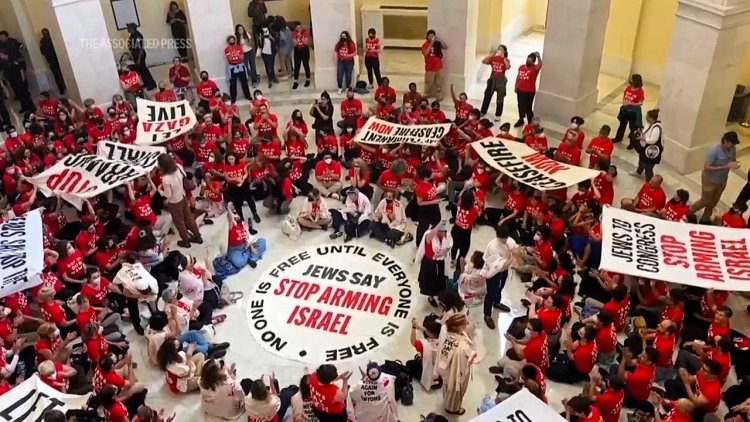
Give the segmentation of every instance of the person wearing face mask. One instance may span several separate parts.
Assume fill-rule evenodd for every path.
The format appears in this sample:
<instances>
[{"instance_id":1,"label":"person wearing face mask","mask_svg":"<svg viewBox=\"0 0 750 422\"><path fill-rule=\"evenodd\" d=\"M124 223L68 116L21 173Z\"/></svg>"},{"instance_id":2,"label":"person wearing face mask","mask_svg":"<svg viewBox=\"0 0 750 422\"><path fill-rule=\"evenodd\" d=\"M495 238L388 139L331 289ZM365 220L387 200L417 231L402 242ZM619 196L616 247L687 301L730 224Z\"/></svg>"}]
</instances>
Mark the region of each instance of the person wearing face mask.
<instances>
[{"instance_id":1,"label":"person wearing face mask","mask_svg":"<svg viewBox=\"0 0 750 422\"><path fill-rule=\"evenodd\" d=\"M192 103L194 99L194 95L192 90L190 87L192 76L189 68L185 65L180 57L175 57L172 61L172 65L169 70L169 80L171 83L175 93L179 99L187 99Z\"/></svg>"},{"instance_id":2,"label":"person wearing face mask","mask_svg":"<svg viewBox=\"0 0 750 422\"><path fill-rule=\"evenodd\" d=\"M346 193L346 199L343 207L339 210L335 209L331 210L332 223L332 227L334 231L329 237L334 240L345 234L344 242L366 235L370 228L372 206L370 200L362 193L355 188L350 188ZM342 225L344 232L341 232Z\"/></svg>"},{"instance_id":3,"label":"person wearing face mask","mask_svg":"<svg viewBox=\"0 0 750 422\"><path fill-rule=\"evenodd\" d=\"M16 129L13 125L8 125L5 130L7 136L5 142L5 146L8 151L12 155L16 155L20 149L23 145L23 142L19 139L19 135Z\"/></svg>"},{"instance_id":4,"label":"person wearing face mask","mask_svg":"<svg viewBox=\"0 0 750 422\"><path fill-rule=\"evenodd\" d=\"M266 73L268 80L268 89L272 88L274 83L279 83L275 73L274 65L278 47L278 41L272 32L267 22L262 27L259 34L258 43L260 46L261 56L263 60Z\"/></svg>"},{"instance_id":5,"label":"person wearing face mask","mask_svg":"<svg viewBox=\"0 0 750 422\"><path fill-rule=\"evenodd\" d=\"M357 55L357 48L348 31L342 31L340 37L335 46L334 50L337 61L337 84L339 89L338 93L342 94L344 90L352 87L352 73L354 69L354 60Z\"/></svg>"},{"instance_id":6,"label":"person wearing face mask","mask_svg":"<svg viewBox=\"0 0 750 422\"><path fill-rule=\"evenodd\" d=\"M507 79L505 73L510 67L507 48L505 45L500 45L496 51L482 60L482 63L491 67L491 73L486 86L481 107L481 114L484 115L488 112L490 103L492 96L496 94L496 100L495 121L499 121L503 111L504 98L506 94Z\"/></svg>"},{"instance_id":7,"label":"person wearing face mask","mask_svg":"<svg viewBox=\"0 0 750 422\"><path fill-rule=\"evenodd\" d=\"M337 123L337 126L342 129L351 128L356 128L358 119L361 117L363 110L362 102L358 99L355 98L354 90L348 87L346 94L346 99L342 101L340 107L342 120Z\"/></svg>"},{"instance_id":8,"label":"person wearing face mask","mask_svg":"<svg viewBox=\"0 0 750 422\"><path fill-rule=\"evenodd\" d=\"M317 183L317 186L323 196L327 197L338 198L343 185L341 181L341 165L338 161L334 161L331 153L322 153L322 160L318 162L315 166L314 172Z\"/></svg>"},{"instance_id":9,"label":"person wearing face mask","mask_svg":"<svg viewBox=\"0 0 750 422\"><path fill-rule=\"evenodd\" d=\"M523 126L525 118L529 124L534 117L533 108L533 104L536 91L536 84L539 73L543 65L543 61L539 52L533 52L527 56L525 64L519 67L518 74L516 78L515 91L517 95L519 115L519 120L514 124L514 128Z\"/></svg>"},{"instance_id":10,"label":"person wearing face mask","mask_svg":"<svg viewBox=\"0 0 750 422\"><path fill-rule=\"evenodd\" d=\"M247 72L244 61L244 53L241 45L237 44L237 38L233 35L227 36L227 44L224 50L224 55L227 62L227 79L229 79L231 102L235 104L237 95L237 83L239 79L244 96L248 101L251 97L247 77Z\"/></svg>"},{"instance_id":11,"label":"person wearing face mask","mask_svg":"<svg viewBox=\"0 0 750 422\"><path fill-rule=\"evenodd\" d=\"M509 347L504 356L497 361L497 365L489 368L490 373L495 374L500 374L512 378L517 378L520 374L522 368L527 364L532 364L544 371L549 368L549 355L548 337L543 328L542 320L535 318L530 318L525 329L523 338L519 339L509 333L505 333L505 337L509 343Z\"/></svg>"},{"instance_id":12,"label":"person wearing face mask","mask_svg":"<svg viewBox=\"0 0 750 422\"><path fill-rule=\"evenodd\" d=\"M157 102L177 102L177 96L174 90L170 88L166 81L159 81L159 87L158 92L154 93L153 100Z\"/></svg>"},{"instance_id":13,"label":"person wearing face mask","mask_svg":"<svg viewBox=\"0 0 750 422\"><path fill-rule=\"evenodd\" d=\"M433 308L438 306L436 298L438 294L445 290L447 279L445 275L445 270L448 265L450 250L452 246L452 242L450 238L447 234L447 227L445 222L440 222L425 231L423 237L418 240L418 248L415 260L420 266L418 278L420 290L421 294L428 297L428 301Z\"/></svg>"},{"instance_id":14,"label":"person wearing face mask","mask_svg":"<svg viewBox=\"0 0 750 422\"><path fill-rule=\"evenodd\" d=\"M292 34L294 46L294 82L292 88L295 91L299 86L298 80L301 66L304 66L306 79L304 85L305 88L309 87L310 83L310 68L309 64L310 58L310 50L309 46L310 40L310 35L307 29L303 28L301 24L297 24Z\"/></svg>"},{"instance_id":15,"label":"person wearing face mask","mask_svg":"<svg viewBox=\"0 0 750 422\"><path fill-rule=\"evenodd\" d=\"M411 240L411 234L406 232L407 224L405 213L405 208L399 200L395 199L395 194L392 192L385 192L382 199L373 213L373 220L371 226L372 236L378 240L393 248L397 245L401 245Z\"/></svg>"},{"instance_id":16,"label":"person wearing face mask","mask_svg":"<svg viewBox=\"0 0 750 422\"><path fill-rule=\"evenodd\" d=\"M307 199L304 203L297 218L299 225L306 228L316 230L321 229L325 231L331 224L331 218L327 204L322 198L321 193L317 188L313 188L311 192L308 194Z\"/></svg>"},{"instance_id":17,"label":"person wearing face mask","mask_svg":"<svg viewBox=\"0 0 750 422\"><path fill-rule=\"evenodd\" d=\"M664 151L664 145L662 140L663 128L659 118L659 109L651 109L646 114L646 119L647 125L641 131L637 131L633 137L633 141L638 141L638 144L634 146L639 154L638 167L636 171L629 173L632 176L640 178L641 174L645 172L645 177L648 182L654 175L654 167L661 162L661 158ZM737 145L739 142L735 132L730 131L722 138L721 147L730 153L724 158L726 164L726 159L729 159L729 163L724 166L718 165L714 167L719 167L719 172L714 174L723 172L728 173L729 169L739 168L739 165L731 155L733 149L732 145ZM708 161L704 169L704 176L709 167L713 167ZM706 220L710 217L711 213L704 213ZM691 210L694 212L701 209L697 207ZM700 201L697 201L693 206L697 206ZM719 195L724 191L722 187ZM706 184L702 183L704 189Z\"/></svg>"},{"instance_id":18,"label":"person wearing face mask","mask_svg":"<svg viewBox=\"0 0 750 422\"><path fill-rule=\"evenodd\" d=\"M367 70L369 84L368 89L373 89L373 74L378 87L381 85L382 78L380 71L380 64L379 55L382 50L381 41L376 35L376 31L373 27L368 30L368 35L365 41L364 63Z\"/></svg>"},{"instance_id":19,"label":"person wearing face mask","mask_svg":"<svg viewBox=\"0 0 750 422\"><path fill-rule=\"evenodd\" d=\"M316 100L311 108L309 114L315 119L311 127L316 131L327 130L332 133L333 131L333 114L334 112L330 96L327 91L323 91L320 96L320 100Z\"/></svg>"},{"instance_id":20,"label":"person wearing face mask","mask_svg":"<svg viewBox=\"0 0 750 422\"><path fill-rule=\"evenodd\" d=\"M132 65L127 68L123 69L119 72L120 86L126 99L135 110L137 108L136 99L137 97L144 98L144 90L143 92L144 83L140 76L136 70L136 65Z\"/></svg>"},{"instance_id":21,"label":"person wearing face mask","mask_svg":"<svg viewBox=\"0 0 750 422\"><path fill-rule=\"evenodd\" d=\"M199 101L198 106L205 110L209 110L209 102L214 95L215 91L219 90L219 89L215 82L209 79L209 73L203 70L200 74L200 82L197 83L196 88L197 93Z\"/></svg>"}]
</instances>

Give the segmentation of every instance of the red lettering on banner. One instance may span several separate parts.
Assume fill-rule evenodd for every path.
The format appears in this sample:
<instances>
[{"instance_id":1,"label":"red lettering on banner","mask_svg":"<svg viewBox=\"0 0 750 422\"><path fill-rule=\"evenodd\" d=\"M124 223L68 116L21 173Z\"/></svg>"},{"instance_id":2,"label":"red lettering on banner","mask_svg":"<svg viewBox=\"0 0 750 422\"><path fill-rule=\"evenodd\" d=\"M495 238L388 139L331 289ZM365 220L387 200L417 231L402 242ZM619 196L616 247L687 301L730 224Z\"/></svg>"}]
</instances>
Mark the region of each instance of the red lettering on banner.
<instances>
[{"instance_id":1,"label":"red lettering on banner","mask_svg":"<svg viewBox=\"0 0 750 422\"><path fill-rule=\"evenodd\" d=\"M380 134L388 135L392 133L394 128L393 126L379 123L375 122L369 128L369 130L377 133Z\"/></svg>"},{"instance_id":2,"label":"red lettering on banner","mask_svg":"<svg viewBox=\"0 0 750 422\"><path fill-rule=\"evenodd\" d=\"M676 239L674 236L662 235L659 242L662 252L664 265L679 266L683 268L689 268L690 266L687 255L688 250L686 244Z\"/></svg>"},{"instance_id":3,"label":"red lettering on banner","mask_svg":"<svg viewBox=\"0 0 750 422\"><path fill-rule=\"evenodd\" d=\"M96 190L96 187L91 185L87 179L84 183L79 185L84 176L79 172L65 169L58 175L50 176L47 181L47 185L50 189L66 193L71 193L80 194Z\"/></svg>"},{"instance_id":4,"label":"red lettering on banner","mask_svg":"<svg viewBox=\"0 0 750 422\"><path fill-rule=\"evenodd\" d=\"M750 257L745 239L740 239L738 240L724 240L720 241L724 259L725 257L725 267L730 279L741 281L750 281Z\"/></svg>"},{"instance_id":5,"label":"red lettering on banner","mask_svg":"<svg viewBox=\"0 0 750 422\"><path fill-rule=\"evenodd\" d=\"M292 324L298 326L310 328L321 331L325 331L338 334L348 335L348 326L351 320L351 316L339 313L335 313L328 311L322 311L318 309L300 305L296 305L287 320L287 324Z\"/></svg>"},{"instance_id":6,"label":"red lettering on banner","mask_svg":"<svg viewBox=\"0 0 750 422\"><path fill-rule=\"evenodd\" d=\"M709 232L703 232L694 230L689 232L690 238L690 245L692 252L697 277L703 279L720 282L723 281L723 277L714 235Z\"/></svg>"},{"instance_id":7,"label":"red lettering on banner","mask_svg":"<svg viewBox=\"0 0 750 422\"><path fill-rule=\"evenodd\" d=\"M305 301L309 300L312 295L320 291L320 285L315 283L310 282L286 279L282 279L277 288L272 293L280 296L293 297L296 299L304 299Z\"/></svg>"},{"instance_id":8,"label":"red lettering on banner","mask_svg":"<svg viewBox=\"0 0 750 422\"><path fill-rule=\"evenodd\" d=\"M549 158L543 154L537 152L537 153L527 155L522 157L525 160L535 168L546 172L550 174L554 174L559 171L565 171L567 168L556 161Z\"/></svg>"},{"instance_id":9,"label":"red lettering on banner","mask_svg":"<svg viewBox=\"0 0 750 422\"><path fill-rule=\"evenodd\" d=\"M317 303L322 303L331 306L342 307L348 309L353 309L359 311L386 316L389 314L393 301L393 297L372 294L358 291L354 291L335 287L327 287L317 300Z\"/></svg>"}]
</instances>

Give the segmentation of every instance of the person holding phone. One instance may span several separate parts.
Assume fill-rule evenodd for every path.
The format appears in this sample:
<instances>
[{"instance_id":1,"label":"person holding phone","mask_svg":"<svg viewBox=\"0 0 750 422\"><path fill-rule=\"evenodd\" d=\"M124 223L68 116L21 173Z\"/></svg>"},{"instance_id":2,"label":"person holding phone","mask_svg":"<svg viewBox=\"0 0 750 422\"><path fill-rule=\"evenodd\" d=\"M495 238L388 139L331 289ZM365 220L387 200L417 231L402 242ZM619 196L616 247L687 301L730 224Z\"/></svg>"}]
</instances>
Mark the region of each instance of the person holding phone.
<instances>
[{"instance_id":1,"label":"person holding phone","mask_svg":"<svg viewBox=\"0 0 750 422\"><path fill-rule=\"evenodd\" d=\"M481 114L485 115L489 109L490 102L494 94L497 94L496 100L495 121L500 121L503 112L504 100L506 93L507 80L505 73L510 67L507 48L505 45L499 45L496 51L482 60L482 63L491 67L491 73L488 79L481 107Z\"/></svg>"},{"instance_id":2,"label":"person holding phone","mask_svg":"<svg viewBox=\"0 0 750 422\"><path fill-rule=\"evenodd\" d=\"M349 371L339 374L335 366L331 364L322 364L310 377L310 390L313 403L313 408L315 415L320 422L346 422L348 419L346 407L346 400L349 394L349 378L353 372Z\"/></svg>"}]
</instances>

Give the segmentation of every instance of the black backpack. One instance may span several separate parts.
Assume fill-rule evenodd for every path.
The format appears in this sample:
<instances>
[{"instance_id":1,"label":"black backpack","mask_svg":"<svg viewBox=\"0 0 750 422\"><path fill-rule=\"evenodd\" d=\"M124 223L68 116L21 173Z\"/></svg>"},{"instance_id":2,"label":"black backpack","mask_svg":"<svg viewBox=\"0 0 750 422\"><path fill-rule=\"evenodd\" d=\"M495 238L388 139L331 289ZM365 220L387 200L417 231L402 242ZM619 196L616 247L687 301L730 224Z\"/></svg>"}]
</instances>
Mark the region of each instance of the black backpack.
<instances>
[{"instance_id":1,"label":"black backpack","mask_svg":"<svg viewBox=\"0 0 750 422\"><path fill-rule=\"evenodd\" d=\"M414 392L412 384L410 382L403 386L403 387L400 391L400 398L402 405L409 406L413 404L414 400Z\"/></svg>"}]
</instances>

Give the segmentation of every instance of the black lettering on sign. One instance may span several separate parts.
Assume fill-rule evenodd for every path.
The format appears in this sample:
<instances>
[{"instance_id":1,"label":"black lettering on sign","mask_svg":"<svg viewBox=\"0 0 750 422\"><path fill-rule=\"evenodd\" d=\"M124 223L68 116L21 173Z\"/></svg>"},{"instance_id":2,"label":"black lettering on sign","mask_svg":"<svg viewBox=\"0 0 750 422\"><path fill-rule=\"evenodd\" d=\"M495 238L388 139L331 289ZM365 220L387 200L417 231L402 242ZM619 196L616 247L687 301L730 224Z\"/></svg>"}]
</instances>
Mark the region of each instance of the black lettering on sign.
<instances>
[{"instance_id":1,"label":"black lettering on sign","mask_svg":"<svg viewBox=\"0 0 750 422\"><path fill-rule=\"evenodd\" d=\"M624 260L627 264L633 262L634 248L633 242L634 238L632 234L632 225L627 221L614 218L612 221L612 228L613 230L611 235L612 241L610 253L613 257Z\"/></svg>"},{"instance_id":2,"label":"black lettering on sign","mask_svg":"<svg viewBox=\"0 0 750 422\"><path fill-rule=\"evenodd\" d=\"M360 355L379 346L379 344L375 338L371 337L366 343L362 342L344 348L332 349L326 351L326 362L341 360L350 358L356 355Z\"/></svg>"},{"instance_id":3,"label":"black lettering on sign","mask_svg":"<svg viewBox=\"0 0 750 422\"><path fill-rule=\"evenodd\" d=\"M263 342L267 343L272 347L278 351L282 350L287 346L287 342L283 340L273 331L268 328L268 321L265 316L263 310L264 300L256 300L250 302L251 314L251 324L253 328L261 333L260 337Z\"/></svg>"},{"instance_id":4,"label":"black lettering on sign","mask_svg":"<svg viewBox=\"0 0 750 422\"><path fill-rule=\"evenodd\" d=\"M655 241L655 226L652 224L643 224L636 221L633 225L636 239L637 263L636 268L643 271L651 273L659 273L659 251Z\"/></svg>"},{"instance_id":5,"label":"black lettering on sign","mask_svg":"<svg viewBox=\"0 0 750 422\"><path fill-rule=\"evenodd\" d=\"M532 422L532 420L527 416L523 410L517 410L513 413L506 416L506 419L511 422Z\"/></svg>"},{"instance_id":6,"label":"black lettering on sign","mask_svg":"<svg viewBox=\"0 0 750 422\"><path fill-rule=\"evenodd\" d=\"M3 277L2 284L0 287L0 290L6 289L19 283L24 283L27 281L28 271L27 267L19 271Z\"/></svg>"},{"instance_id":7,"label":"black lettering on sign","mask_svg":"<svg viewBox=\"0 0 750 422\"><path fill-rule=\"evenodd\" d=\"M32 390L25 396L0 411L0 416L4 421L13 422L39 422L43 420L43 415L48 412L56 408L64 406L65 403L57 398L48 396L47 394ZM43 399L49 400L49 404L40 411L38 417L34 419L30 419L30 415L37 409L38 402ZM19 413L22 408L33 398L33 401L26 411Z\"/></svg>"}]
</instances>

